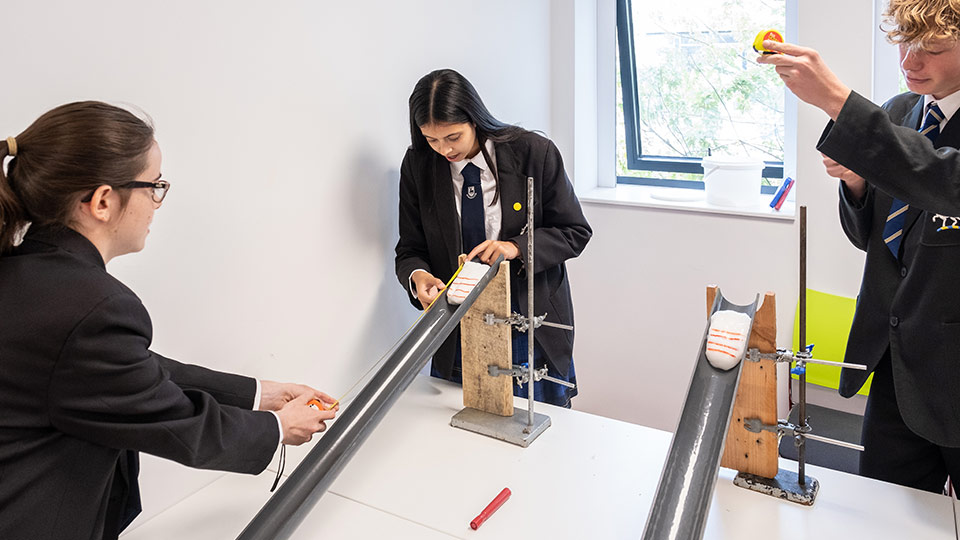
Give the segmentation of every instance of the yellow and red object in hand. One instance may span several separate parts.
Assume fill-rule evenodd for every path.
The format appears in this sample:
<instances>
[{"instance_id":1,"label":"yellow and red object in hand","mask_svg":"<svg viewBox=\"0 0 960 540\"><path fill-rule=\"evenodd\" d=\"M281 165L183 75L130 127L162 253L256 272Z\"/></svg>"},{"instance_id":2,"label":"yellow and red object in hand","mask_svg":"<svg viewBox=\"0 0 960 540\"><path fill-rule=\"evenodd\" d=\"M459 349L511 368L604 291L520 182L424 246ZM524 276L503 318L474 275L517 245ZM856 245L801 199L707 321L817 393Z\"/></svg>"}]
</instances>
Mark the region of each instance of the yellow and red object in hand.
<instances>
[{"instance_id":1,"label":"yellow and red object in hand","mask_svg":"<svg viewBox=\"0 0 960 540\"><path fill-rule=\"evenodd\" d=\"M339 400L335 401L333 404L328 407L318 399L311 399L307 404L309 407L314 408L319 411L328 410L332 409L339 404Z\"/></svg>"},{"instance_id":2,"label":"yellow and red object in hand","mask_svg":"<svg viewBox=\"0 0 960 540\"><path fill-rule=\"evenodd\" d=\"M772 30L763 30L757 35L753 43L753 47L756 52L766 55L773 54L779 54L774 51L770 51L763 46L763 41L768 40L783 43L784 41L783 35L779 31L770 29Z\"/></svg>"}]
</instances>

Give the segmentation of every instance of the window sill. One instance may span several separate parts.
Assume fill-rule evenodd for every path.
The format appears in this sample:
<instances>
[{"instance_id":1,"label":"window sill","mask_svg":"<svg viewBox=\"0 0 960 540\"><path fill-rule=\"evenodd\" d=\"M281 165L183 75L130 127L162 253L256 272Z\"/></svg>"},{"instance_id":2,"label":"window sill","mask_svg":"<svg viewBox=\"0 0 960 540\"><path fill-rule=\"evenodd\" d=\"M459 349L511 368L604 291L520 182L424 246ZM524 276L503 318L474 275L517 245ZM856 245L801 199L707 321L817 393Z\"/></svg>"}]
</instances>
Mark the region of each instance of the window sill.
<instances>
[{"instance_id":1,"label":"window sill","mask_svg":"<svg viewBox=\"0 0 960 540\"><path fill-rule=\"evenodd\" d=\"M629 185L621 184L615 187L599 187L588 190L578 195L580 202L632 206L691 212L709 213L734 216L793 221L795 217L795 201L791 198L783 203L780 212L768 206L773 195L761 194L762 204L749 207L731 207L714 205L707 202L703 191L681 188ZM698 196L695 200L690 200L693 196Z\"/></svg>"}]
</instances>

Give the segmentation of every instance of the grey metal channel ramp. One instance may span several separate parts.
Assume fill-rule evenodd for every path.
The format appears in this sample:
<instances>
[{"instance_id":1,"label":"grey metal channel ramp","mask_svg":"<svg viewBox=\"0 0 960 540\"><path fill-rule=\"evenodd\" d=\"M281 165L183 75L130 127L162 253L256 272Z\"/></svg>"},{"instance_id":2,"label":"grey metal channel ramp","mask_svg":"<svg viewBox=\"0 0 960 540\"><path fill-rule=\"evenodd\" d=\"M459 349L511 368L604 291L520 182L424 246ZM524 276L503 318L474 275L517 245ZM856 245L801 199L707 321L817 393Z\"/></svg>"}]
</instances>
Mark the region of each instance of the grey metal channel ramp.
<instances>
[{"instance_id":1,"label":"grey metal channel ramp","mask_svg":"<svg viewBox=\"0 0 960 540\"><path fill-rule=\"evenodd\" d=\"M706 358L706 345L710 326L709 319L701 343L697 360L677 429L673 438L643 534L643 540L694 540L702 538L713 493L738 385L743 360L728 371L713 367ZM759 294L751 305L742 306L729 303L718 289L710 314L727 309L749 315L752 323L760 298Z\"/></svg>"},{"instance_id":2,"label":"grey metal channel ramp","mask_svg":"<svg viewBox=\"0 0 960 540\"><path fill-rule=\"evenodd\" d=\"M362 444L442 343L455 328L498 270L504 257L500 256L477 284L461 305L448 304L445 291L423 315L354 399L339 416L301 463L240 534L237 540L286 540L291 536L323 495Z\"/></svg>"}]
</instances>

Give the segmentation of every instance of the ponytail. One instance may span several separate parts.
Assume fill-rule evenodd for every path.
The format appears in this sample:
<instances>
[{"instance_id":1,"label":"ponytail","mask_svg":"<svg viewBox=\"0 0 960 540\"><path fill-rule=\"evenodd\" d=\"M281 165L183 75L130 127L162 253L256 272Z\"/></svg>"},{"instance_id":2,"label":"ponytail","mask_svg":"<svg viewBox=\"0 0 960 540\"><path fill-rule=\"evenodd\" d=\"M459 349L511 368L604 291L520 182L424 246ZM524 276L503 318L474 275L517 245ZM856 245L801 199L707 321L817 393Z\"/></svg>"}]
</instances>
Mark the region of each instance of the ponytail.
<instances>
[{"instance_id":1,"label":"ponytail","mask_svg":"<svg viewBox=\"0 0 960 540\"><path fill-rule=\"evenodd\" d=\"M8 254L28 227L70 227L74 221L77 204L84 195L103 185L108 185L120 190L121 206L125 205L130 192L121 188L146 168L148 151L154 143L154 130L148 119L143 119L124 109L98 101L86 101L62 105L45 113L14 139L0 140L0 255ZM12 156L6 172L1 171L5 156Z\"/></svg>"},{"instance_id":2,"label":"ponytail","mask_svg":"<svg viewBox=\"0 0 960 540\"><path fill-rule=\"evenodd\" d=\"M15 156L18 151L15 138L11 137L0 142L0 255L7 253L13 248L27 223L23 207L9 182L7 174L5 174L3 164L7 156ZM14 161L11 160L9 167L14 168Z\"/></svg>"}]
</instances>

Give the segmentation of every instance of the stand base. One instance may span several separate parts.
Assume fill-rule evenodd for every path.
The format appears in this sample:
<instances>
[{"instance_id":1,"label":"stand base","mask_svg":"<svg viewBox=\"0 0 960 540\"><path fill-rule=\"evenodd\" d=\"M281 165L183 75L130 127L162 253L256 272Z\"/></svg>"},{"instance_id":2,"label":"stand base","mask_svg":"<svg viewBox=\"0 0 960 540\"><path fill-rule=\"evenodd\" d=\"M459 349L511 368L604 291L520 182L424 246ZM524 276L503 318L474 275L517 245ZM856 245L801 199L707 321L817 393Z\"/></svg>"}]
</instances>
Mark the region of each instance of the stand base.
<instances>
[{"instance_id":1,"label":"stand base","mask_svg":"<svg viewBox=\"0 0 960 540\"><path fill-rule=\"evenodd\" d=\"M820 485L817 480L809 476L805 476L805 483L800 486L798 474L792 471L780 469L776 477L772 479L762 477L747 473L738 473L733 482L737 486L803 505L808 506L813 506Z\"/></svg>"},{"instance_id":2,"label":"stand base","mask_svg":"<svg viewBox=\"0 0 960 540\"><path fill-rule=\"evenodd\" d=\"M527 447L552 424L549 416L534 412L534 423L528 430L528 411L523 409L515 408L513 416L508 417L493 414L467 407L463 409L451 418L451 426L484 435L523 447Z\"/></svg>"}]
</instances>

